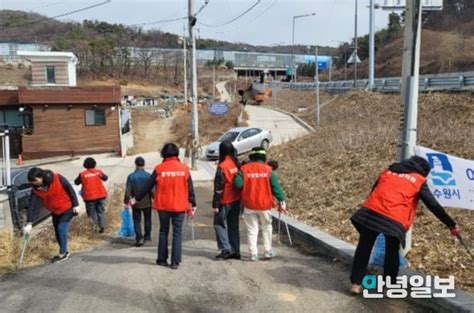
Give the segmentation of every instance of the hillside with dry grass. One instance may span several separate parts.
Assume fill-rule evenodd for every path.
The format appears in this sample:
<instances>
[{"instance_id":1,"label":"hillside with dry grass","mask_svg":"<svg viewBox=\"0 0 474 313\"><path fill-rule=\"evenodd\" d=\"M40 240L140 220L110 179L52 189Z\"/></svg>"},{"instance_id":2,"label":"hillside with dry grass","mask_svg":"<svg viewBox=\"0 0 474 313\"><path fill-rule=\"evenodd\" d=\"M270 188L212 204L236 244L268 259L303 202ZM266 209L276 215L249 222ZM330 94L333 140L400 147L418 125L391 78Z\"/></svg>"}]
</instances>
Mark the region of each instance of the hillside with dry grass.
<instances>
[{"instance_id":1,"label":"hillside with dry grass","mask_svg":"<svg viewBox=\"0 0 474 313\"><path fill-rule=\"evenodd\" d=\"M321 127L316 127L314 120L314 109L307 105L313 102L314 92L283 90L277 96L281 108L294 112L316 128L316 132L278 147L272 148L271 157L280 161L280 176L287 195L291 215L312 225L316 226L345 241L356 244L359 235L348 220L367 195L381 170L397 159L397 143L399 139L400 109L400 96L396 94L373 93L361 91L340 95L321 109ZM418 144L468 159L474 159L474 96L470 93L432 93L420 95L420 104ZM458 287L474 292L474 261L443 225L424 207L420 205L413 232L413 248L408 255L409 266L423 272L442 276L455 275ZM466 241L472 246L474 242L474 211L451 208L447 211L457 222ZM306 112L298 113L298 107L310 107ZM266 104L271 105L272 99Z\"/></svg>"},{"instance_id":2,"label":"hillside with dry grass","mask_svg":"<svg viewBox=\"0 0 474 313\"><path fill-rule=\"evenodd\" d=\"M206 104L200 105L199 116L199 128L200 144L203 145L209 144L219 138L223 133L232 128L246 125L247 115L246 113L243 114L241 123L238 122L238 118L241 112L241 105L236 102L232 102L229 106L229 113L224 116L215 116L210 113ZM174 136L176 143L180 146L189 148L191 144L191 113L183 110L176 113L171 128L171 132Z\"/></svg>"}]
</instances>

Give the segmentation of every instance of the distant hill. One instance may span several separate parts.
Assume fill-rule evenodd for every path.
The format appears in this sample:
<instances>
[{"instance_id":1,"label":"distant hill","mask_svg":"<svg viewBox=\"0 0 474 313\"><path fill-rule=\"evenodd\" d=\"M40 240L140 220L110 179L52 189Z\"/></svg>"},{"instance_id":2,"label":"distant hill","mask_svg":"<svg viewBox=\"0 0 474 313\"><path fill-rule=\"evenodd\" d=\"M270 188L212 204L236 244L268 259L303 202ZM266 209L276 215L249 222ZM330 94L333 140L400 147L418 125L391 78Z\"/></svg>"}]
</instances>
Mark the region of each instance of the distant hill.
<instances>
[{"instance_id":1,"label":"distant hill","mask_svg":"<svg viewBox=\"0 0 474 313\"><path fill-rule=\"evenodd\" d=\"M165 32L158 29L145 30L141 28L128 26L124 24L112 24L101 21L85 20L81 23L75 22L65 22L48 18L42 15L30 12L6 10L0 10L0 41L25 41L49 44L54 48L65 48L64 44L69 40L87 40L91 42L105 40L117 47L128 46L139 47L180 48L181 46L178 41L179 35ZM266 52L291 53L291 46L275 46L253 45L245 43L236 43L211 39L202 38L197 40L197 49L211 49L215 48L229 50L238 50ZM334 53L337 49L330 47L322 47L320 54ZM296 53L306 53L308 48L302 44L294 48Z\"/></svg>"}]
</instances>

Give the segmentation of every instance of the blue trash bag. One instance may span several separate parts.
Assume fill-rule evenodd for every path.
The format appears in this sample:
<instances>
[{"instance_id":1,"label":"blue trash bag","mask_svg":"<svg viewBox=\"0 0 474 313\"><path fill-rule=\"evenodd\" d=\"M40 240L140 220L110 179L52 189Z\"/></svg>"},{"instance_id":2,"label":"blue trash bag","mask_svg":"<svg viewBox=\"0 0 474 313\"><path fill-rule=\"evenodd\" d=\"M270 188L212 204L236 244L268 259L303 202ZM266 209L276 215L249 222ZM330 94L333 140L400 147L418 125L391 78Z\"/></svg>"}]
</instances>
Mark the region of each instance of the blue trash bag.
<instances>
[{"instance_id":1,"label":"blue trash bag","mask_svg":"<svg viewBox=\"0 0 474 313\"><path fill-rule=\"evenodd\" d=\"M383 268L384 264L385 254L385 237L383 234L379 234L375 242L370 259L369 264L373 266ZM405 259L402 255L399 256L400 260L400 267L406 267L407 263Z\"/></svg>"},{"instance_id":2,"label":"blue trash bag","mask_svg":"<svg viewBox=\"0 0 474 313\"><path fill-rule=\"evenodd\" d=\"M135 235L132 217L130 211L130 209L126 208L121 212L121 225L119 230L117 234L118 237L130 237Z\"/></svg>"}]
</instances>

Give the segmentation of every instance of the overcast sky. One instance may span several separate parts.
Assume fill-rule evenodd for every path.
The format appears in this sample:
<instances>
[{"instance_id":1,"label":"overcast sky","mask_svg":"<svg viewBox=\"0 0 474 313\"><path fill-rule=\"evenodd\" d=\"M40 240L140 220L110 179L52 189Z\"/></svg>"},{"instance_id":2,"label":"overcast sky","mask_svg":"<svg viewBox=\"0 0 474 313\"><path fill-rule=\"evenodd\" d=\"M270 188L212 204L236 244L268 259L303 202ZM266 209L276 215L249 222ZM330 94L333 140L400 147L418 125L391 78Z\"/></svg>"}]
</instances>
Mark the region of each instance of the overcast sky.
<instances>
[{"instance_id":1,"label":"overcast sky","mask_svg":"<svg viewBox=\"0 0 474 313\"><path fill-rule=\"evenodd\" d=\"M219 26L233 19L252 6L258 0L209 0L209 5L197 16L200 22L214 27L198 24L199 37L219 39L234 42L244 42L257 45L286 44L291 44L292 20L294 15L309 14L315 12L316 16L297 19L295 37L295 44L312 44L338 46L337 41L349 41L354 35L354 20L355 0L262 0L247 14L226 26ZM82 21L84 19L94 19L113 23L136 24L183 17L187 14L187 0L114 0L108 4L62 18L62 20ZM68 0L64 1L50 0L0 0L1 9L23 10L36 12L49 16L53 16L102 2L104 0ZM369 26L369 11L367 7L369 0L359 0L359 35L367 34ZM167 32L183 34L184 19L172 22L152 24L142 27L147 28L158 28ZM388 12L376 10L376 28L380 29L386 26L388 22ZM206 0L195 0L197 10Z\"/></svg>"}]
</instances>

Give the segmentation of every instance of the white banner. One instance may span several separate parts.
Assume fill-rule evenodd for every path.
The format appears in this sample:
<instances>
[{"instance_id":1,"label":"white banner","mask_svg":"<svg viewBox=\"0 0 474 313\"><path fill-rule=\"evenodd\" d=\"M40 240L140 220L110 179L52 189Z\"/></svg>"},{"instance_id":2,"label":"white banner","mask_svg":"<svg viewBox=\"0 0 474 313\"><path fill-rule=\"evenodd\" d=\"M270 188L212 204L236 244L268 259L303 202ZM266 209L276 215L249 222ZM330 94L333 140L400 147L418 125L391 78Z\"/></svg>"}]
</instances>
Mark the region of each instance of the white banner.
<instances>
[{"instance_id":1,"label":"white banner","mask_svg":"<svg viewBox=\"0 0 474 313\"><path fill-rule=\"evenodd\" d=\"M424 158L428 161L432 169L428 178L428 184L431 191L441 205L449 207L470 209L474 211L474 161L460 158L419 146L415 146L415 154Z\"/></svg>"}]
</instances>

